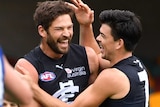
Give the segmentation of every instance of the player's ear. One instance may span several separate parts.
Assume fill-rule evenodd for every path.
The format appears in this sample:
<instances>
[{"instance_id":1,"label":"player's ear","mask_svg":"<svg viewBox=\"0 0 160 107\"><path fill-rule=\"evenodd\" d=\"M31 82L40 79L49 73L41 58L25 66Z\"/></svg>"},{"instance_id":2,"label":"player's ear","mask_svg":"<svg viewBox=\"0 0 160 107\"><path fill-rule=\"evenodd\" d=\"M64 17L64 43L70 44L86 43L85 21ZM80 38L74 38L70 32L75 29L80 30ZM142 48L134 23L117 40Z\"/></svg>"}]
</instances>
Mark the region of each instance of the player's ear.
<instances>
[{"instance_id":1,"label":"player's ear","mask_svg":"<svg viewBox=\"0 0 160 107\"><path fill-rule=\"evenodd\" d=\"M39 25L38 28L38 32L41 37L46 37L47 33L45 29L44 29L42 25Z\"/></svg>"},{"instance_id":2,"label":"player's ear","mask_svg":"<svg viewBox=\"0 0 160 107\"><path fill-rule=\"evenodd\" d=\"M117 42L117 46L116 44L117 49L122 47L124 44L124 40L122 39L120 39L115 42Z\"/></svg>"}]
</instances>

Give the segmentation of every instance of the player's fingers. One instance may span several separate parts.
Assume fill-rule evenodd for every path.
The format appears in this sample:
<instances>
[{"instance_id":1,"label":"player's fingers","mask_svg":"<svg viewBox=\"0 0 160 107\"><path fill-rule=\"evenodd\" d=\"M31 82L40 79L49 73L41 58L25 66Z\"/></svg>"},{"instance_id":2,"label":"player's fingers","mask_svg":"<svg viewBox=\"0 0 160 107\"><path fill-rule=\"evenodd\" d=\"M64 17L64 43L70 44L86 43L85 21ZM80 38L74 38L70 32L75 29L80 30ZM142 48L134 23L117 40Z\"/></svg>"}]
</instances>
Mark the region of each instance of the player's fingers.
<instances>
[{"instance_id":1,"label":"player's fingers","mask_svg":"<svg viewBox=\"0 0 160 107\"><path fill-rule=\"evenodd\" d=\"M72 0L70 1L76 4L83 2L80 0Z\"/></svg>"},{"instance_id":2,"label":"player's fingers","mask_svg":"<svg viewBox=\"0 0 160 107\"><path fill-rule=\"evenodd\" d=\"M74 12L77 8L75 5L68 2L65 2L65 4L69 6Z\"/></svg>"},{"instance_id":3,"label":"player's fingers","mask_svg":"<svg viewBox=\"0 0 160 107\"><path fill-rule=\"evenodd\" d=\"M82 6L80 7L84 9L82 10L84 10L88 13L92 12L91 11L91 10L87 4L81 3L80 5Z\"/></svg>"},{"instance_id":4,"label":"player's fingers","mask_svg":"<svg viewBox=\"0 0 160 107\"><path fill-rule=\"evenodd\" d=\"M82 0L71 0L72 4L73 2L77 7L81 8L81 4L83 4Z\"/></svg>"}]
</instances>

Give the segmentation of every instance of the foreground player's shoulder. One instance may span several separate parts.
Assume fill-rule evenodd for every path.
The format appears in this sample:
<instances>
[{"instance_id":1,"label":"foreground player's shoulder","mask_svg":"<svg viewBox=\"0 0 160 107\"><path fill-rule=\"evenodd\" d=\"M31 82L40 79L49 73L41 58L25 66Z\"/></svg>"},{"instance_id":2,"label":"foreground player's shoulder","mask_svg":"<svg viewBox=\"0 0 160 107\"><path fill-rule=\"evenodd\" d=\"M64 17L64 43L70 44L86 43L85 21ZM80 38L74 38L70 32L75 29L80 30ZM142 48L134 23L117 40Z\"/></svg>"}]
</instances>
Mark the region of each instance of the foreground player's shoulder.
<instances>
[{"instance_id":1,"label":"foreground player's shoulder","mask_svg":"<svg viewBox=\"0 0 160 107\"><path fill-rule=\"evenodd\" d=\"M18 66L20 66L24 68L28 71L29 71L29 72L33 78L35 82L38 82L38 74L36 69L29 61L24 58L20 58L15 65L15 69L20 72L21 72L18 68Z\"/></svg>"},{"instance_id":2,"label":"foreground player's shoulder","mask_svg":"<svg viewBox=\"0 0 160 107\"><path fill-rule=\"evenodd\" d=\"M23 66L24 68L28 68L32 67L32 64L24 58L20 58L15 65L15 69L17 66Z\"/></svg>"}]
</instances>

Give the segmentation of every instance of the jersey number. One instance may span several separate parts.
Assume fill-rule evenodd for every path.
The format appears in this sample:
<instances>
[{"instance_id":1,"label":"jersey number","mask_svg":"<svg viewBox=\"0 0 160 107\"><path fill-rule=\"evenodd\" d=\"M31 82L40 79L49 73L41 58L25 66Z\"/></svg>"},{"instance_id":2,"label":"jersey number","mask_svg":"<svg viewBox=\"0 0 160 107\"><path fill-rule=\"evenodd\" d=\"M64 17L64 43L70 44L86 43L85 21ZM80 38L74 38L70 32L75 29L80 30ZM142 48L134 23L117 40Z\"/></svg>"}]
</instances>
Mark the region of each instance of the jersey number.
<instances>
[{"instance_id":1,"label":"jersey number","mask_svg":"<svg viewBox=\"0 0 160 107\"><path fill-rule=\"evenodd\" d=\"M144 69L143 71L139 72L138 73L139 79L141 82L145 82L145 93L146 101L145 104L146 102L145 107L148 107L149 95L149 89L148 76L146 70Z\"/></svg>"}]
</instances>

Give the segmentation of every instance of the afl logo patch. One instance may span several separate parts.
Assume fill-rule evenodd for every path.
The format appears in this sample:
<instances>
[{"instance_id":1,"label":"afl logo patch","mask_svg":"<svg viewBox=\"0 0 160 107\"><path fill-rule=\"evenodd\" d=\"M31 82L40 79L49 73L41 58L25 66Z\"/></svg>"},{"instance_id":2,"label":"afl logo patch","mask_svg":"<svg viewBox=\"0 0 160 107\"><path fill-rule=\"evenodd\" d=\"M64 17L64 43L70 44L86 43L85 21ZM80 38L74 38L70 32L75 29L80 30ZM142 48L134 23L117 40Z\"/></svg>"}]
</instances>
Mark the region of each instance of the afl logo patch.
<instances>
[{"instance_id":1,"label":"afl logo patch","mask_svg":"<svg viewBox=\"0 0 160 107\"><path fill-rule=\"evenodd\" d=\"M54 80L56 77L56 76L53 72L45 71L45 72L40 74L40 77L39 77L41 81L45 81L46 82Z\"/></svg>"}]
</instances>

